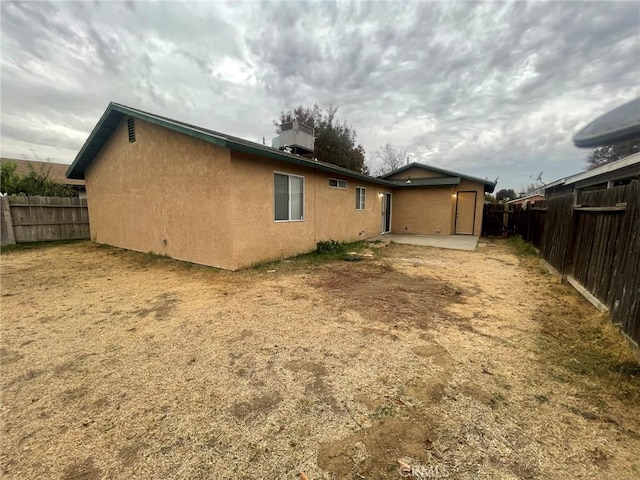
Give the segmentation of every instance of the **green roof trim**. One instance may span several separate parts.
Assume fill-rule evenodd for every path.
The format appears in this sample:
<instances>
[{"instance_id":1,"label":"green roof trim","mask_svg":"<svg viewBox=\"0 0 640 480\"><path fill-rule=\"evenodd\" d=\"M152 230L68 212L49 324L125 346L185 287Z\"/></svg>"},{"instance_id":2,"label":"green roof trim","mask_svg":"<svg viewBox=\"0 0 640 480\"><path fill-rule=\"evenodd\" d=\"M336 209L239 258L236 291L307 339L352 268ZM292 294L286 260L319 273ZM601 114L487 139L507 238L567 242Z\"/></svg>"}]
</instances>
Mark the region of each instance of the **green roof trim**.
<instances>
[{"instance_id":1,"label":"green roof trim","mask_svg":"<svg viewBox=\"0 0 640 480\"><path fill-rule=\"evenodd\" d=\"M197 138L210 143L226 148L286 162L360 180L387 186L394 186L393 182L367 175L334 165L283 152L260 144L168 118L111 102L93 130L66 173L67 178L74 179L84 179L84 172L121 122L124 117L132 117Z\"/></svg>"},{"instance_id":2,"label":"green roof trim","mask_svg":"<svg viewBox=\"0 0 640 480\"><path fill-rule=\"evenodd\" d=\"M288 162L299 166L308 167L318 170L328 172L340 176L344 176L386 186L394 186L393 182L363 174L341 167L323 162L313 160L296 155L285 153L275 149L258 144L250 144L245 140L237 141L229 140L227 143L227 148L264 157Z\"/></svg>"},{"instance_id":3,"label":"green roof trim","mask_svg":"<svg viewBox=\"0 0 640 480\"><path fill-rule=\"evenodd\" d=\"M84 172L124 118L132 117L226 148L322 171L341 176L394 188L408 188L437 186L458 185L462 178L482 183L486 186L485 191L493 192L496 183L417 163L412 163L381 177L374 177L331 164L314 160L288 153L263 145L183 122L116 103L111 102L66 172L67 179L84 180ZM410 185L403 181L388 180L388 177L412 167L417 167L441 173L447 176L428 179L412 179Z\"/></svg>"},{"instance_id":4,"label":"green roof trim","mask_svg":"<svg viewBox=\"0 0 640 480\"><path fill-rule=\"evenodd\" d=\"M387 179L392 176L412 168L419 168L440 173L452 177L460 177L460 178L484 184L485 186L485 192L493 193L497 182L490 181L486 179L481 179L477 177L470 176L436 167L416 162L412 162L391 172L380 177L380 178ZM412 184L414 181L412 178Z\"/></svg>"}]
</instances>

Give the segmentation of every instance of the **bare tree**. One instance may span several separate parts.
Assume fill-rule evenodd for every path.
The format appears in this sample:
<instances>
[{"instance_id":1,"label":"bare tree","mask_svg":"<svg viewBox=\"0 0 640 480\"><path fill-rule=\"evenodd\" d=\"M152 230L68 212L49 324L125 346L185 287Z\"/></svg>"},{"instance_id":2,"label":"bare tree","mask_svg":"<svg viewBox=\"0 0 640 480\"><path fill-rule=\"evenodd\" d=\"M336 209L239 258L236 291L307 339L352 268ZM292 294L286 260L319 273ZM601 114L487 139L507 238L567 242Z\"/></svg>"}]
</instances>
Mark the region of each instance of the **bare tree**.
<instances>
[{"instance_id":1,"label":"bare tree","mask_svg":"<svg viewBox=\"0 0 640 480\"><path fill-rule=\"evenodd\" d=\"M542 194L545 183L542 179L543 172L541 172L536 176L530 175L529 178L534 182L532 182L520 187L518 197L521 197L534 194Z\"/></svg>"},{"instance_id":2,"label":"bare tree","mask_svg":"<svg viewBox=\"0 0 640 480\"><path fill-rule=\"evenodd\" d=\"M400 149L392 146L389 142L387 144L379 148L375 156L378 164L378 168L376 172L377 176L381 176L399 168L404 164L406 157L406 151Z\"/></svg>"},{"instance_id":3,"label":"bare tree","mask_svg":"<svg viewBox=\"0 0 640 480\"><path fill-rule=\"evenodd\" d=\"M528 177L534 182L528 184L525 186L521 187L519 196L525 196L535 194L543 193L543 188L545 184L542 178L543 172L541 172L536 176L532 176Z\"/></svg>"}]
</instances>

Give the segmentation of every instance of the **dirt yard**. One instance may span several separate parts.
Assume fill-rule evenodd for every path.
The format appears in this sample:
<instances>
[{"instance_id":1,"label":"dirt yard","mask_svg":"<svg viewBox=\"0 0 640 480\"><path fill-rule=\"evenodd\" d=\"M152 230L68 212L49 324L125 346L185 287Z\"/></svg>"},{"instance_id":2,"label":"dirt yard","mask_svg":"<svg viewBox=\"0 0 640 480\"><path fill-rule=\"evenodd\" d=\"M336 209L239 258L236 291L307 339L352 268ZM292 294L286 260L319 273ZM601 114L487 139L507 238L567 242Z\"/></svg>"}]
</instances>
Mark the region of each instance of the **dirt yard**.
<instances>
[{"instance_id":1,"label":"dirt yard","mask_svg":"<svg viewBox=\"0 0 640 480\"><path fill-rule=\"evenodd\" d=\"M413 468L413 478L506 479L635 479L640 477L640 368L634 354L614 328L570 287L560 285L531 257L518 257L506 243L481 244L476 253L399 245L370 245L373 257L359 262L323 261L317 257L306 257L232 273L86 243L3 252L1 274L1 475L3 479L294 479L303 471L312 479L402 479L398 459Z\"/></svg>"}]
</instances>

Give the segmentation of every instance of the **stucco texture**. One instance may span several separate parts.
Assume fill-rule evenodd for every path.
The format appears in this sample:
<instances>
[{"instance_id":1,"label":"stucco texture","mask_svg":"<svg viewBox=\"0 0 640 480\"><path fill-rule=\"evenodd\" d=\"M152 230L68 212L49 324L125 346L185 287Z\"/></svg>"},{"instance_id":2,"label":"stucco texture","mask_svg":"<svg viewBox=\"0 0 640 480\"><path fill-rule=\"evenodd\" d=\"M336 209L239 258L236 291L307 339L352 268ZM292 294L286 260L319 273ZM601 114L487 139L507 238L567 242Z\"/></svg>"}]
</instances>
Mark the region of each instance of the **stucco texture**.
<instances>
[{"instance_id":1,"label":"stucco texture","mask_svg":"<svg viewBox=\"0 0 640 480\"><path fill-rule=\"evenodd\" d=\"M456 204L458 192L467 191L476 192L475 217L473 229L473 235L479 236L481 231L484 200L484 185L478 182L462 179L459 185L438 187L409 187L397 189L393 192L392 223L392 232L400 234L450 235L455 234ZM404 180L410 177L414 179L443 177L442 174L420 168L413 168L392 177L395 180Z\"/></svg>"},{"instance_id":2,"label":"stucco texture","mask_svg":"<svg viewBox=\"0 0 640 480\"><path fill-rule=\"evenodd\" d=\"M126 120L122 122L85 172L91 235L96 242L143 252L150 252L196 263L230 269L234 269L232 234L229 228L231 212L228 205L231 189L230 151L226 149L136 119L135 124L136 141L131 144L128 139Z\"/></svg>"},{"instance_id":3,"label":"stucco texture","mask_svg":"<svg viewBox=\"0 0 640 480\"><path fill-rule=\"evenodd\" d=\"M454 193L461 190L478 192L474 234L479 235L482 220L483 184L464 180L458 187L412 188L386 188L378 184L334 175L311 168L231 150L136 119L135 124L136 142L129 143L126 120L121 123L85 172L92 240L97 242L143 252L150 252L196 263L228 269L236 269L313 250L319 241L330 240L344 242L370 238L379 235L382 230L382 192L392 193L392 233L402 233L450 235L454 230L455 200ZM302 221L274 221L274 176L275 172L302 176L304 180L304 217ZM356 187L366 188L366 201L364 210L356 209ZM413 169L405 173L415 178L439 176L428 170ZM346 181L346 189L329 187L329 177Z\"/></svg>"},{"instance_id":4,"label":"stucco texture","mask_svg":"<svg viewBox=\"0 0 640 480\"><path fill-rule=\"evenodd\" d=\"M389 177L388 180L406 180L410 178L414 179L423 178L433 178L444 177L441 173L433 171L418 167L412 167Z\"/></svg>"},{"instance_id":5,"label":"stucco texture","mask_svg":"<svg viewBox=\"0 0 640 480\"><path fill-rule=\"evenodd\" d=\"M377 184L356 181L350 178L334 176L327 173L234 151L231 153L233 181L232 225L236 263L238 267L244 267L258 262L290 256L312 250L320 240L333 240L343 242L369 238L380 234L382 228L380 188ZM278 222L274 220L274 176L275 172L302 176L304 180L304 220ZM356 186L366 187L365 210L356 210ZM329 187L329 177L346 180L347 189Z\"/></svg>"},{"instance_id":6,"label":"stucco texture","mask_svg":"<svg viewBox=\"0 0 640 480\"><path fill-rule=\"evenodd\" d=\"M229 150L140 120L135 120L136 140L133 144L128 141L126 122L122 122L85 172L92 239L96 242L143 252L150 252L196 263L228 269L236 269L313 250L320 240L352 241L377 236L381 230L381 200L378 185L330 175L310 169ZM274 172L304 176L304 221L276 222L274 218ZM365 210L356 210L355 197L356 186L366 187ZM329 187L329 178L346 179L347 189Z\"/></svg>"},{"instance_id":7,"label":"stucco texture","mask_svg":"<svg viewBox=\"0 0 640 480\"><path fill-rule=\"evenodd\" d=\"M454 205L452 198L453 189L451 187L425 188L412 187L414 188L397 189L393 194L392 215L392 233L447 235L452 234L452 209Z\"/></svg>"}]
</instances>

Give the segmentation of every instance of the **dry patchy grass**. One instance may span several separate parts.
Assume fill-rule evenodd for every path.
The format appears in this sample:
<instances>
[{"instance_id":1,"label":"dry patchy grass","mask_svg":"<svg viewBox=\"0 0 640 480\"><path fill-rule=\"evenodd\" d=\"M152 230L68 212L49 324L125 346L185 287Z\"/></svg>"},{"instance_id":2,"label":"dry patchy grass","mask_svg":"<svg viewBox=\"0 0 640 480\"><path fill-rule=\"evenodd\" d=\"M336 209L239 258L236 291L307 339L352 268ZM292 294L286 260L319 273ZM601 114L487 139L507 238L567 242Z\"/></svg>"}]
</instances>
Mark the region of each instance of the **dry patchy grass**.
<instances>
[{"instance_id":1,"label":"dry patchy grass","mask_svg":"<svg viewBox=\"0 0 640 480\"><path fill-rule=\"evenodd\" d=\"M559 285L528 256L519 256L500 241L467 253L401 245L370 245L374 257L351 264L336 258L307 256L233 273L86 243L8 252L2 255L2 335L0 355L2 398L2 478L293 478L303 470L313 479L399 478L398 458L413 465L438 466L454 478L637 478L640 473L640 385L637 361L615 329L568 286Z\"/></svg>"}]
</instances>

